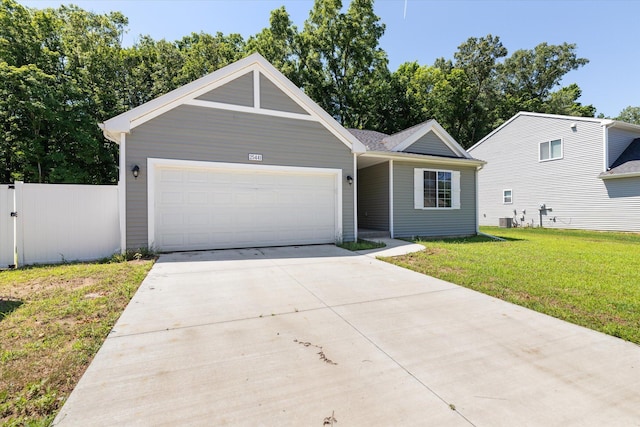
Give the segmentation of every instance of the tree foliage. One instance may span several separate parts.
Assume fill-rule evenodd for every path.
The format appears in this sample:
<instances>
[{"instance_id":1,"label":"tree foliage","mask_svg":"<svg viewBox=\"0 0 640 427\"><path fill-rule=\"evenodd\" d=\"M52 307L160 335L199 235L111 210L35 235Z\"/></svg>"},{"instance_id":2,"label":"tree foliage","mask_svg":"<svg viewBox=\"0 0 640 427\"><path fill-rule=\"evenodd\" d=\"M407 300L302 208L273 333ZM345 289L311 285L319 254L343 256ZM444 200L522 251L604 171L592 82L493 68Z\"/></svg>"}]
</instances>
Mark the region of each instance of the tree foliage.
<instances>
[{"instance_id":1,"label":"tree foliage","mask_svg":"<svg viewBox=\"0 0 640 427\"><path fill-rule=\"evenodd\" d=\"M298 38L298 52L300 80L306 93L346 127L363 127L369 120L369 113L363 106L370 105L376 93L376 82L382 75L387 67L386 53L379 47L379 40L385 28L373 11L373 0L351 0L346 13L341 13L342 2L338 0L316 0L302 31Z\"/></svg>"},{"instance_id":2,"label":"tree foliage","mask_svg":"<svg viewBox=\"0 0 640 427\"><path fill-rule=\"evenodd\" d=\"M142 35L132 47L123 47L120 42L129 22L120 12L97 14L72 6L40 10L23 7L14 0L0 0L0 156L2 181L21 180L33 182L114 183L117 178L117 146L105 140L97 124L233 62L253 52L259 52L344 126L393 133L434 117L464 146L468 147L519 110L593 117L596 108L578 103L582 90L575 84L559 85L567 73L587 64L587 59L578 57L574 44L550 45L544 42L529 50L517 50L510 57L498 36L472 37L462 43L451 59L439 58L430 66L408 61L390 72L386 52L378 45L386 27L374 13L373 0L351 0L345 10L341 0L315 0L308 18L300 30L295 26L284 6L273 10L267 27L245 40L238 34L193 33L173 42ZM638 123L638 107L627 107L618 119Z\"/></svg>"},{"instance_id":3,"label":"tree foliage","mask_svg":"<svg viewBox=\"0 0 640 427\"><path fill-rule=\"evenodd\" d=\"M120 38L127 21L120 13L97 15L72 6L57 9L35 10L24 8L12 0L3 0L0 4L0 74L2 98L0 104L3 180L21 179L32 182L83 182L92 183L115 182L116 147L103 139L96 123L122 111L123 107L118 91L121 68L118 60L120 52Z\"/></svg>"},{"instance_id":4,"label":"tree foliage","mask_svg":"<svg viewBox=\"0 0 640 427\"><path fill-rule=\"evenodd\" d=\"M621 111L616 120L623 121L628 123L640 125L640 107L636 106L637 107L631 106L627 106Z\"/></svg>"}]
</instances>

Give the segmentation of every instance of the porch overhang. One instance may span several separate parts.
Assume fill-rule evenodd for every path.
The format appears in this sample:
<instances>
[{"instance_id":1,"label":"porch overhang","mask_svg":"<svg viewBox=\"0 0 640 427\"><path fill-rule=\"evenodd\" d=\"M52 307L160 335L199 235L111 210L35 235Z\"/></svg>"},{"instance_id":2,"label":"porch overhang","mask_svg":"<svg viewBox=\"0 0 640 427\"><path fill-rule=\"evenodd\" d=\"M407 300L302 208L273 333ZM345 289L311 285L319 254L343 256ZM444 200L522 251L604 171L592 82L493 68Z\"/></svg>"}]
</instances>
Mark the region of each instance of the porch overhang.
<instances>
[{"instance_id":1,"label":"porch overhang","mask_svg":"<svg viewBox=\"0 0 640 427\"><path fill-rule=\"evenodd\" d=\"M487 162L476 159L435 156L409 153L387 152L368 151L357 156L357 167L360 169L382 163L392 160L397 161L413 161L425 164L432 164L458 166L470 166L478 168L482 168Z\"/></svg>"}]
</instances>

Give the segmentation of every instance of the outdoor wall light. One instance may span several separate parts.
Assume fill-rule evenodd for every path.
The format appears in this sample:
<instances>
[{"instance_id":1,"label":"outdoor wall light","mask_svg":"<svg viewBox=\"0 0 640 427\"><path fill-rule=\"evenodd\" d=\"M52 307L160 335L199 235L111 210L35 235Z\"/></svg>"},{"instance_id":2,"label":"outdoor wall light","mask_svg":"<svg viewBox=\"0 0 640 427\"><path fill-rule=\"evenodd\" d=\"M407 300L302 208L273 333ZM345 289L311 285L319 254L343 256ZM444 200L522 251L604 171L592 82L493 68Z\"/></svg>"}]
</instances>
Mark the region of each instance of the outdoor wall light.
<instances>
[{"instance_id":1,"label":"outdoor wall light","mask_svg":"<svg viewBox=\"0 0 640 427\"><path fill-rule=\"evenodd\" d=\"M353 177L349 175L346 178L347 181L349 185L352 185L353 183Z\"/></svg>"},{"instance_id":2,"label":"outdoor wall light","mask_svg":"<svg viewBox=\"0 0 640 427\"><path fill-rule=\"evenodd\" d=\"M136 180L139 175L140 168L136 163L131 170L132 174Z\"/></svg>"}]
</instances>

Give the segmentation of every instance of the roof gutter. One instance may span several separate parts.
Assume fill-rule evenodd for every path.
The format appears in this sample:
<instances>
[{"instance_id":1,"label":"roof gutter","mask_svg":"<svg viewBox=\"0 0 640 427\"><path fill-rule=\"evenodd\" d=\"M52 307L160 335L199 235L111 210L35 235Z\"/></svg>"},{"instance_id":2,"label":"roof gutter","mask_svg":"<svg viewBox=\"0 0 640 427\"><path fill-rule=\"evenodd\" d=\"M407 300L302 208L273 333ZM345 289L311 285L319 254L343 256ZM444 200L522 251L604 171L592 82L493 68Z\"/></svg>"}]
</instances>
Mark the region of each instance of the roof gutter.
<instances>
[{"instance_id":1,"label":"roof gutter","mask_svg":"<svg viewBox=\"0 0 640 427\"><path fill-rule=\"evenodd\" d=\"M99 123L98 126L102 131L105 138L119 145L120 143L120 134L124 132L119 132L115 133L107 129L104 123Z\"/></svg>"},{"instance_id":2,"label":"roof gutter","mask_svg":"<svg viewBox=\"0 0 640 427\"><path fill-rule=\"evenodd\" d=\"M389 152L379 151L368 151L359 155L363 157L377 158L402 161L402 160L409 161L415 161L425 163L433 163L449 165L461 165L481 167L487 163L481 160L469 158L452 158L410 153Z\"/></svg>"},{"instance_id":3,"label":"roof gutter","mask_svg":"<svg viewBox=\"0 0 640 427\"><path fill-rule=\"evenodd\" d=\"M602 173L597 177L603 180L615 179L624 178L640 177L640 172L628 172L630 173L609 174L605 173Z\"/></svg>"}]
</instances>

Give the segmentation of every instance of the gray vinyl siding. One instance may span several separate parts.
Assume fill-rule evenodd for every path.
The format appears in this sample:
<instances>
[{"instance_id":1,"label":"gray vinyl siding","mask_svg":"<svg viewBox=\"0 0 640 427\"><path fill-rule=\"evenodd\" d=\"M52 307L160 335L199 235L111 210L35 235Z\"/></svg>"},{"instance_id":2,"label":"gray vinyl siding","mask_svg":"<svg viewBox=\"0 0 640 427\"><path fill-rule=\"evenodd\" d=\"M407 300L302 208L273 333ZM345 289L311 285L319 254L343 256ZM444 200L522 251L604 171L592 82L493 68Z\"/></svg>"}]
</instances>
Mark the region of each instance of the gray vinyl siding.
<instances>
[{"instance_id":1,"label":"gray vinyl siding","mask_svg":"<svg viewBox=\"0 0 640 427\"><path fill-rule=\"evenodd\" d=\"M569 125L577 120L559 118L539 117L522 115L517 118L474 149L469 151L474 157L488 162L479 173L479 190L480 224L498 226L500 217L513 217L516 209L519 218L525 209L525 224L539 226L538 205L542 203L551 208L543 217L543 227L554 228L635 231L640 231L640 197L627 190L634 185L640 186L640 178L631 178L625 182L604 181L598 178L603 168L603 129L598 122L577 121L577 127L574 132ZM563 140L563 159L542 162L538 161L539 143L559 138ZM512 189L513 203L509 205L503 204L502 193L504 189Z\"/></svg>"},{"instance_id":2,"label":"gray vinyl siding","mask_svg":"<svg viewBox=\"0 0 640 427\"><path fill-rule=\"evenodd\" d=\"M389 230L389 164L386 162L358 170L358 226L361 228L377 230Z\"/></svg>"},{"instance_id":3,"label":"gray vinyl siding","mask_svg":"<svg viewBox=\"0 0 640 427\"><path fill-rule=\"evenodd\" d=\"M254 106L253 72L248 73L235 79L224 85L202 95L197 98L199 100L217 102L252 107Z\"/></svg>"},{"instance_id":4,"label":"gray vinyl siding","mask_svg":"<svg viewBox=\"0 0 640 427\"><path fill-rule=\"evenodd\" d=\"M141 166L140 176L135 180L130 173L126 174L127 180L127 248L136 248L148 246L147 211L147 158L156 158L238 163L247 163L248 153L263 153L263 165L274 165L342 169L345 184L346 176L353 174L353 156L350 149L317 122L296 120L285 118L182 105L136 128L127 136L126 145L127 169L136 164ZM354 221L353 190L349 185L343 184L343 238L347 241L354 239Z\"/></svg>"},{"instance_id":5,"label":"gray vinyl siding","mask_svg":"<svg viewBox=\"0 0 640 427\"><path fill-rule=\"evenodd\" d=\"M280 111L304 114L308 114L305 110L292 100L289 96L284 93L274 84L268 79L264 75L260 74L260 107L262 108Z\"/></svg>"},{"instance_id":6,"label":"gray vinyl siding","mask_svg":"<svg viewBox=\"0 0 640 427\"><path fill-rule=\"evenodd\" d=\"M428 132L414 143L405 149L404 152L421 154L438 156L457 157L457 156L437 135L432 132Z\"/></svg>"},{"instance_id":7,"label":"gray vinyl siding","mask_svg":"<svg viewBox=\"0 0 640 427\"><path fill-rule=\"evenodd\" d=\"M414 162L393 162L394 237L400 237L427 236L431 237L440 236L464 236L476 234L476 169L472 167L453 167L446 165L440 166ZM414 204L414 168L431 168L445 170L455 170L460 171L460 209L433 209L429 210L415 209Z\"/></svg>"},{"instance_id":8,"label":"gray vinyl siding","mask_svg":"<svg viewBox=\"0 0 640 427\"><path fill-rule=\"evenodd\" d=\"M640 137L640 132L632 132L632 131L614 128L610 128L608 131L608 142L609 150L608 167L612 165L616 160L625 150L633 140Z\"/></svg>"}]
</instances>

